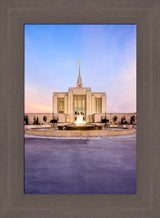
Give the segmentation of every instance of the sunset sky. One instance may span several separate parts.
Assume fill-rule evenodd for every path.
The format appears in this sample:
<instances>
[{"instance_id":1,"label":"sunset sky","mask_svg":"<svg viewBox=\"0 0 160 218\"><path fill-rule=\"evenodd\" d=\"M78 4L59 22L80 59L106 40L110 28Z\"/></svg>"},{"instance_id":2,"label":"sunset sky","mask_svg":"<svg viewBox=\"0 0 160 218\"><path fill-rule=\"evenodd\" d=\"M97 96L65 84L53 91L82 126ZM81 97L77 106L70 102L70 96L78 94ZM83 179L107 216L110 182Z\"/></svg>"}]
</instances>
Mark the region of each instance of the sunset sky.
<instances>
[{"instance_id":1,"label":"sunset sky","mask_svg":"<svg viewBox=\"0 0 160 218\"><path fill-rule=\"evenodd\" d=\"M83 87L90 87L93 92L107 92L107 112L136 112L136 25L35 25L31 25L25 25L25 31L24 35L25 39L25 113L31 113L52 112L52 93L58 91L67 92L69 87L76 87L79 67L79 59L81 63L81 74L83 85Z\"/></svg>"}]
</instances>

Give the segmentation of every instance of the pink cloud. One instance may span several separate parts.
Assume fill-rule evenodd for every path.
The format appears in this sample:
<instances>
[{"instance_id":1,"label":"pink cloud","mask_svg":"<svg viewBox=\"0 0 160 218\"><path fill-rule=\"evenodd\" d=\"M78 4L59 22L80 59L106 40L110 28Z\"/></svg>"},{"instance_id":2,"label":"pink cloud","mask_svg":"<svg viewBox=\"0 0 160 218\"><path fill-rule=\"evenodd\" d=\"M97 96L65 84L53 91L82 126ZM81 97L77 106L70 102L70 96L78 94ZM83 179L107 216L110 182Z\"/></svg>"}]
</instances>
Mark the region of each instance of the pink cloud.
<instances>
[{"instance_id":1,"label":"pink cloud","mask_svg":"<svg viewBox=\"0 0 160 218\"><path fill-rule=\"evenodd\" d=\"M37 112L42 113L42 112L51 113L52 111L52 94L48 95L42 90L38 90L28 87L26 87L25 90L25 113L33 113Z\"/></svg>"},{"instance_id":2,"label":"pink cloud","mask_svg":"<svg viewBox=\"0 0 160 218\"><path fill-rule=\"evenodd\" d=\"M136 62L129 62L131 63L126 66L124 66L124 68L120 70L118 77L117 76L116 80L108 90L107 97L108 95L107 102L107 111L110 112L136 112Z\"/></svg>"}]
</instances>

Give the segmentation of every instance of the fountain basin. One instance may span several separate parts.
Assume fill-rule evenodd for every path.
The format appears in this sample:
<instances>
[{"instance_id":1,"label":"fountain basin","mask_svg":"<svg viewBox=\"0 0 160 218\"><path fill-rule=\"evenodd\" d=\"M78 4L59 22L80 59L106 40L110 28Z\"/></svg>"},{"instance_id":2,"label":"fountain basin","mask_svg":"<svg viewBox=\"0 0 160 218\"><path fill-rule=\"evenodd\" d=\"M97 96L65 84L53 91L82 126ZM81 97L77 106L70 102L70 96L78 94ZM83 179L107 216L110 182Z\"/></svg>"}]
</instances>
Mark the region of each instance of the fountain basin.
<instances>
[{"instance_id":1,"label":"fountain basin","mask_svg":"<svg viewBox=\"0 0 160 218\"><path fill-rule=\"evenodd\" d=\"M56 126L58 127L58 130L70 130L74 131L79 130L83 131L92 130L102 130L102 126L92 124L88 124L82 125L83 124L79 125L73 124L70 124L66 125L60 125Z\"/></svg>"},{"instance_id":2,"label":"fountain basin","mask_svg":"<svg viewBox=\"0 0 160 218\"><path fill-rule=\"evenodd\" d=\"M57 130L53 128L48 129L30 128L31 129L26 129L25 132L26 134L39 136L54 137L99 137L114 136L123 135L134 134L136 130L134 129L110 129L104 130L106 129L98 130L90 130L86 131L80 130L75 131L67 130Z\"/></svg>"}]
</instances>

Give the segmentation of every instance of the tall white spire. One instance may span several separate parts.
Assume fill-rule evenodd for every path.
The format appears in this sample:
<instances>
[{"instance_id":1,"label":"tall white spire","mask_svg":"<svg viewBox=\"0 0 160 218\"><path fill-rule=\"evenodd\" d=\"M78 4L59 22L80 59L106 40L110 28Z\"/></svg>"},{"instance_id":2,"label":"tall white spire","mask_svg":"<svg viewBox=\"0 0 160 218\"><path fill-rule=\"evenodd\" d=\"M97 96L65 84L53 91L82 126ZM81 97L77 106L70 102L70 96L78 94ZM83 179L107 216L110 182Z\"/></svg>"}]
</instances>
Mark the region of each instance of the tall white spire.
<instances>
[{"instance_id":1,"label":"tall white spire","mask_svg":"<svg viewBox=\"0 0 160 218\"><path fill-rule=\"evenodd\" d=\"M83 85L80 72L80 59L79 61L79 73L77 81L77 87L83 87Z\"/></svg>"}]
</instances>

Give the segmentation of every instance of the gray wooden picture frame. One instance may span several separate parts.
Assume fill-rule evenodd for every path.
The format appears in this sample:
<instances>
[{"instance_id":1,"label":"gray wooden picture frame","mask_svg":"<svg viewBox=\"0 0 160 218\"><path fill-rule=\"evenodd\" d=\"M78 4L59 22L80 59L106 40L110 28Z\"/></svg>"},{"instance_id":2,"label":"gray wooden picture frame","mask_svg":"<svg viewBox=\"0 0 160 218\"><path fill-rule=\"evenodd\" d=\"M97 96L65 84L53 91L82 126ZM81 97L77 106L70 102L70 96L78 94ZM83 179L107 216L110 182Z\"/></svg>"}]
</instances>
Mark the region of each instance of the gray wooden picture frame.
<instances>
[{"instance_id":1,"label":"gray wooden picture frame","mask_svg":"<svg viewBox=\"0 0 160 218\"><path fill-rule=\"evenodd\" d=\"M23 0L0 0L0 95L1 99L0 104L0 217L9 218L49 218L53 217L76 218L80 217L115 218L160 218L160 212L160 134L159 130L160 116L160 0L102 0L98 1L94 0ZM24 103L24 24L33 23L74 24L137 24L137 129L137 194L133 195L61 195L24 195L24 131L23 127Z\"/></svg>"}]
</instances>

